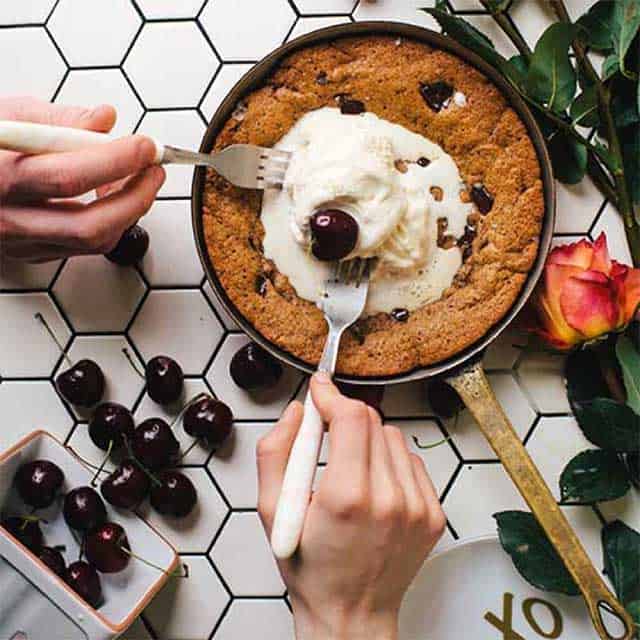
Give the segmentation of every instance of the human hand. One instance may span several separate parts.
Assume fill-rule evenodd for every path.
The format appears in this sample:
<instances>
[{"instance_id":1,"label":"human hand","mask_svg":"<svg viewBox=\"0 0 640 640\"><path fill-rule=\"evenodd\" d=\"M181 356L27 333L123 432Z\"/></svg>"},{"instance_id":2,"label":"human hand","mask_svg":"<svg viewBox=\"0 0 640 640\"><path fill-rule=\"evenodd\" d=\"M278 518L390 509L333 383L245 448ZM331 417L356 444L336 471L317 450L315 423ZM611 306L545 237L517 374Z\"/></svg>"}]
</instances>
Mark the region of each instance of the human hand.
<instances>
[{"instance_id":1,"label":"human hand","mask_svg":"<svg viewBox=\"0 0 640 640\"><path fill-rule=\"evenodd\" d=\"M345 398L324 374L316 374L310 383L313 399L324 421L329 425L330 447L328 464L311 499L298 552L290 559L278 563L292 603L298 640L360 640L396 640L399 609L403 596L424 560L444 531L446 520L421 458L410 453L401 431L397 427L382 424L378 413L361 402ZM289 453L302 419L302 404L293 401L274 429L259 442L257 452L259 483L259 513L269 536Z\"/></svg>"},{"instance_id":2,"label":"human hand","mask_svg":"<svg viewBox=\"0 0 640 640\"><path fill-rule=\"evenodd\" d=\"M115 140L98 147L76 152L55 153L31 156L0 150L0 248L3 256L35 262L42 262L78 254L105 254L115 247L123 232L148 211L166 176L162 167L154 166L155 146L150 139L136 135ZM91 110L48 103L32 98L0 98L0 119L25 121L107 132L113 127L117 116L113 107L104 105ZM98 199L88 204L71 199L95 189Z\"/></svg>"}]
</instances>

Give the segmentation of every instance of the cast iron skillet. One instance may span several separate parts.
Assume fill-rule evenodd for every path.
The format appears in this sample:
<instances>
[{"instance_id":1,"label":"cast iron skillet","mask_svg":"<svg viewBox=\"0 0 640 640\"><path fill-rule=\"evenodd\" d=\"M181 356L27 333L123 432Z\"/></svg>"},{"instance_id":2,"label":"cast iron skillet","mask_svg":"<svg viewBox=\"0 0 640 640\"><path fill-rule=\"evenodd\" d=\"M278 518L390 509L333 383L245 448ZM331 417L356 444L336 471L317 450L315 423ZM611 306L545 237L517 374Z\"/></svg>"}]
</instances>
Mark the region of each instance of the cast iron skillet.
<instances>
[{"instance_id":1,"label":"cast iron skillet","mask_svg":"<svg viewBox=\"0 0 640 640\"><path fill-rule=\"evenodd\" d=\"M218 134L241 98L262 85L264 80L284 57L304 47L345 37L382 34L411 39L451 52L477 68L501 90L526 126L539 160L544 188L545 212L536 262L516 301L504 318L495 325L476 343L447 360L406 373L391 376L362 378L340 375L338 379L349 383L390 384L445 374L448 382L457 390L507 471L561 557L582 593L597 632L602 639L630 640L634 631L631 619L609 590L594 567L492 392L480 362L483 351L514 318L529 298L544 267L544 263L551 244L555 215L555 187L550 161L542 135L532 115L519 95L495 70L473 53L452 40L430 30L394 22L362 22L325 28L303 36L277 49L249 71L234 87L215 113L204 136L200 152L210 152ZM202 264L214 292L233 319L251 338L282 361L308 373L315 371L313 366L293 356L266 339L247 321L229 299L219 281L209 258L204 235L202 212L206 169L196 168L192 187L192 219L196 243ZM615 636L606 628L602 615L602 610L612 613L625 624L624 634Z\"/></svg>"}]
</instances>

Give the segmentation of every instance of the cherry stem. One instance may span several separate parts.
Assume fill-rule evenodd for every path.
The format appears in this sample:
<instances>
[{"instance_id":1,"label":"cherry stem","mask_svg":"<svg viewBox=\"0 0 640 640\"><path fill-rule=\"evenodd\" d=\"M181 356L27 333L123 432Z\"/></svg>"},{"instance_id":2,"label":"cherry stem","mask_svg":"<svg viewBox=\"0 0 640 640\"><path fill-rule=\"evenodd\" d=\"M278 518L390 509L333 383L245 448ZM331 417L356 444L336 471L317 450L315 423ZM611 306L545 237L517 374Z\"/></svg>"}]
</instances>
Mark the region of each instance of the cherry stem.
<instances>
[{"instance_id":1,"label":"cherry stem","mask_svg":"<svg viewBox=\"0 0 640 640\"><path fill-rule=\"evenodd\" d=\"M101 468L101 467L90 462L83 457L79 455L77 451L73 448L67 444L67 448L87 466L94 470L98 471L100 473L105 473L109 474L110 472L108 470Z\"/></svg>"},{"instance_id":2,"label":"cherry stem","mask_svg":"<svg viewBox=\"0 0 640 640\"><path fill-rule=\"evenodd\" d=\"M146 380L146 376L140 369L138 365L136 364L127 347L122 347L122 351L129 363L133 369L142 380Z\"/></svg>"},{"instance_id":3,"label":"cherry stem","mask_svg":"<svg viewBox=\"0 0 640 640\"><path fill-rule=\"evenodd\" d=\"M30 515L21 515L20 518L24 521L21 525L21 530L24 530L29 522L43 522L48 525L48 522L42 518L38 516Z\"/></svg>"},{"instance_id":4,"label":"cherry stem","mask_svg":"<svg viewBox=\"0 0 640 640\"><path fill-rule=\"evenodd\" d=\"M70 366L73 366L73 362L68 355L66 351L57 337L44 317L40 312L37 312L34 317L41 323L52 339L59 349L64 358Z\"/></svg>"},{"instance_id":5,"label":"cherry stem","mask_svg":"<svg viewBox=\"0 0 640 640\"><path fill-rule=\"evenodd\" d=\"M136 559L170 577L181 578L188 578L189 574L188 565L184 564L180 564L182 569L181 573L173 572L167 572L161 567L143 558L132 551L128 548L120 544L120 549L132 558Z\"/></svg>"},{"instance_id":6,"label":"cherry stem","mask_svg":"<svg viewBox=\"0 0 640 640\"><path fill-rule=\"evenodd\" d=\"M178 462L181 462L195 447L199 442L199 439L196 438L185 451L181 454L179 459Z\"/></svg>"},{"instance_id":7,"label":"cherry stem","mask_svg":"<svg viewBox=\"0 0 640 640\"><path fill-rule=\"evenodd\" d=\"M130 444L128 439L125 435L125 445L127 449L129 456L143 472L156 486L161 487L162 485L161 481L144 465L137 459L133 452Z\"/></svg>"},{"instance_id":8,"label":"cherry stem","mask_svg":"<svg viewBox=\"0 0 640 640\"><path fill-rule=\"evenodd\" d=\"M96 471L90 483L92 487L98 486L96 481L100 473L102 473L105 465L110 457L113 447L113 440L110 440L106 454L97 470Z\"/></svg>"},{"instance_id":9,"label":"cherry stem","mask_svg":"<svg viewBox=\"0 0 640 640\"><path fill-rule=\"evenodd\" d=\"M172 429L176 423L178 423L190 406L210 396L209 394L202 392L195 396L184 405L173 421L170 425Z\"/></svg>"},{"instance_id":10,"label":"cherry stem","mask_svg":"<svg viewBox=\"0 0 640 640\"><path fill-rule=\"evenodd\" d=\"M426 450L432 449L437 447L452 439L450 437L446 437L440 440L430 444L424 445L419 442L418 437L414 435L412 437L415 444L419 449Z\"/></svg>"}]
</instances>

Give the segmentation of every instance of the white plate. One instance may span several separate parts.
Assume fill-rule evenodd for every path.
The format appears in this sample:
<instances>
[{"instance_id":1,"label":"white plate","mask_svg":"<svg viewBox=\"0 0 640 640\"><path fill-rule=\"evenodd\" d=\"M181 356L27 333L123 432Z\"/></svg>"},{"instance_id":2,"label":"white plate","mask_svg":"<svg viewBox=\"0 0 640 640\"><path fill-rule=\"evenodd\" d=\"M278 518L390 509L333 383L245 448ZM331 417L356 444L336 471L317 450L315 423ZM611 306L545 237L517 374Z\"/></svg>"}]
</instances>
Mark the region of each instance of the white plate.
<instances>
[{"instance_id":1,"label":"white plate","mask_svg":"<svg viewBox=\"0 0 640 640\"><path fill-rule=\"evenodd\" d=\"M485 537L454 544L426 561L406 597L401 612L400 637L409 640L532 640L542 638L559 638L563 640L597 640L598 636L592 627L586 607L581 597L570 597L537 590L526 582L518 573L496 537ZM609 627L615 637L619 635L619 628L613 622Z\"/></svg>"}]
</instances>

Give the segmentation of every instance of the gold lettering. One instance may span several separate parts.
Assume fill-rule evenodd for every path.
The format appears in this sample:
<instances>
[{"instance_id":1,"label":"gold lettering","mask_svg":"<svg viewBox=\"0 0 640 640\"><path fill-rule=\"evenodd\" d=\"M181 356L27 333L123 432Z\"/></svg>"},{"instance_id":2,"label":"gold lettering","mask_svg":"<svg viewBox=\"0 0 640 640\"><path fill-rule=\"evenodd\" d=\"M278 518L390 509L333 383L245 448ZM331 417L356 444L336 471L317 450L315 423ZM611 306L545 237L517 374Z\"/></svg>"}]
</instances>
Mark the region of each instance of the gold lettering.
<instances>
[{"instance_id":1,"label":"gold lettering","mask_svg":"<svg viewBox=\"0 0 640 640\"><path fill-rule=\"evenodd\" d=\"M552 639L556 639L561 636L563 629L563 621L559 610L553 604L541 599L535 598L528 598L523 603L522 608L525 618L535 633L544 638ZM536 604L545 606L551 614L553 619L553 627L551 631L545 632L540 626L533 616L533 608Z\"/></svg>"}]
</instances>

